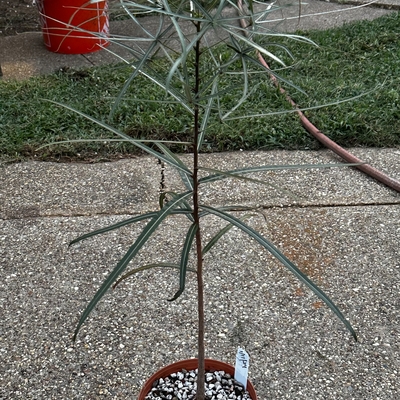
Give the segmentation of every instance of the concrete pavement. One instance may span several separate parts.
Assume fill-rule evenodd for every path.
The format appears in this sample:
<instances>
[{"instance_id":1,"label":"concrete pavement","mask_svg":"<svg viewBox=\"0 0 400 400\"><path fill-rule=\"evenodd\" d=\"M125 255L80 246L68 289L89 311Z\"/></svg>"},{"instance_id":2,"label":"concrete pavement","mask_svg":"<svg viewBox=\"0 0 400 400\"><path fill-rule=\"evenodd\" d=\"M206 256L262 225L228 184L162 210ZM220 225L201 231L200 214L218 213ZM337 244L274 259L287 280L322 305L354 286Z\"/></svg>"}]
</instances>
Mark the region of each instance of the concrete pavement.
<instances>
[{"instance_id":1,"label":"concrete pavement","mask_svg":"<svg viewBox=\"0 0 400 400\"><path fill-rule=\"evenodd\" d=\"M357 332L360 342L355 343L338 319L311 293L262 248L234 228L206 257L207 355L233 364L237 346L243 346L251 355L250 375L260 399L397 399L400 395L398 382L400 345L399 297L400 279L400 195L373 181L354 169L336 169L256 173L255 178L267 181L267 186L227 180L202 189L203 202L213 205L240 204L257 209L246 222L270 240L316 282L336 302ZM69 241L83 233L121 221L139 213L156 209L161 171L156 161L147 157L103 164L65 164L26 162L3 166L0 175L0 309L0 399L134 399L145 379L164 364L196 355L195 279L189 275L185 294L175 303L165 301L177 291L178 277L173 271L154 270L131 279L106 296L84 326L74 347L70 340L79 315L109 271L113 268L138 235L140 226L130 226L82 242L68 248ZM337 163L337 157L328 151L242 152L202 155L203 166L232 169L247 165L282 164ZM170 218L157 232L130 267L156 262L177 261L183 238L178 234L188 227L184 218ZM400 180L400 151L396 149L352 149L355 154ZM224 224L212 217L204 220L203 238L206 243ZM165 178L168 190L178 190L174 172L167 166Z\"/></svg>"}]
</instances>

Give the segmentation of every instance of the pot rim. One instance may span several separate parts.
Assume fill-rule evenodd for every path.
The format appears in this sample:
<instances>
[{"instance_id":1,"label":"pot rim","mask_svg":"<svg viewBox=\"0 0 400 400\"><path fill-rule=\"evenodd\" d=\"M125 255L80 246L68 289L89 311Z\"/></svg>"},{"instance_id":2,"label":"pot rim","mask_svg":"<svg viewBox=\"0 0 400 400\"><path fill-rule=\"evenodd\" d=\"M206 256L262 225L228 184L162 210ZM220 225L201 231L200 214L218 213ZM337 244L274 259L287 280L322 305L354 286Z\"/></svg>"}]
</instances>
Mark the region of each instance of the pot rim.
<instances>
[{"instance_id":1,"label":"pot rim","mask_svg":"<svg viewBox=\"0 0 400 400\"><path fill-rule=\"evenodd\" d=\"M191 370L197 368L198 364L198 360L195 357L190 359L180 360L180 361L170 364L160 369L148 378L141 390L139 394L138 400L144 400L147 394L151 391L152 387L154 381L160 378L164 378L174 372L177 372L183 369ZM231 365L224 362L212 359L205 359L205 364L206 370L213 371L218 370L222 370L234 376L235 368ZM246 390L249 392L252 400L257 400L257 396L254 387L248 378Z\"/></svg>"}]
</instances>

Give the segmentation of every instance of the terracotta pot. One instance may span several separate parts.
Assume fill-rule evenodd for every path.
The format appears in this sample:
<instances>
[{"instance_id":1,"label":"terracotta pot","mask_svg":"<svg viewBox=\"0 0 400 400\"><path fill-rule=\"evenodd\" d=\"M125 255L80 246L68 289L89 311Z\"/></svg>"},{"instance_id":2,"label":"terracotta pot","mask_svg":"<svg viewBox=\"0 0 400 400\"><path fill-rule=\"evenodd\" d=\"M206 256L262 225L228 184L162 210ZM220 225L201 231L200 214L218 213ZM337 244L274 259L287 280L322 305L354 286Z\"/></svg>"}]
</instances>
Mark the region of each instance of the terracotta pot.
<instances>
[{"instance_id":1,"label":"terracotta pot","mask_svg":"<svg viewBox=\"0 0 400 400\"><path fill-rule=\"evenodd\" d=\"M109 43L107 38L109 34L108 0L100 0L96 2L90 3L90 0L36 0L37 6L39 10L42 32L45 46L52 52L70 54L82 54L97 51Z\"/></svg>"},{"instance_id":2,"label":"terracotta pot","mask_svg":"<svg viewBox=\"0 0 400 400\"><path fill-rule=\"evenodd\" d=\"M145 383L143 387L138 396L138 400L144 400L147 394L151 391L153 383L160 378L164 378L172 373L181 371L182 369L189 370L195 370L198 366L198 359L187 359L169 365L161 369L151 376ZM220 361L209 359L205 359L205 367L206 371L225 371L234 377L234 367L226 363ZM254 388L251 382L248 380L246 389L249 393L252 400L257 400L257 396Z\"/></svg>"}]
</instances>

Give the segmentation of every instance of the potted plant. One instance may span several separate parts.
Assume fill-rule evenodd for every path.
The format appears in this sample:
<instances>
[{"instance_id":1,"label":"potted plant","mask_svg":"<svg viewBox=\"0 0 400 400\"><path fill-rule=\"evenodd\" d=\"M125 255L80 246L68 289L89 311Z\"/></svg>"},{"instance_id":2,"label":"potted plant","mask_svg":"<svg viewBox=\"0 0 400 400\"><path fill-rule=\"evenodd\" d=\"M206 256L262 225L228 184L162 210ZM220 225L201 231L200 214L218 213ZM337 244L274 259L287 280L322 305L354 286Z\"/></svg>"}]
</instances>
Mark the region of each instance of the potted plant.
<instances>
[{"instance_id":1,"label":"potted plant","mask_svg":"<svg viewBox=\"0 0 400 400\"><path fill-rule=\"evenodd\" d=\"M190 148L192 156L192 166L187 165L168 146L169 142L134 139L107 123L95 119L77 110L74 111L107 129L122 140L127 140L155 158L177 170L185 188L181 193L163 191L159 197L159 209L81 236L70 244L140 221L148 221L140 234L100 287L82 314L74 334L75 340L83 323L106 292L121 281L138 272L154 268L176 268L179 272L179 288L169 300L174 301L180 297L185 289L187 273L193 273L197 276L198 344L196 365L198 369L197 400L204 400L206 396L204 390L206 362L204 340L205 324L203 271L207 253L231 227L236 227L260 244L312 291L337 315L357 341L356 335L350 324L329 297L304 274L280 251L269 241L245 222L246 217L233 214L237 206L214 207L203 202L198 189L212 182L224 179L247 179L253 182L263 183L247 175L251 173L276 169L310 168L310 166L263 166L225 171L205 169L200 164L199 154L204 145L208 126L214 114L221 122L235 114L240 116L240 107L253 92L251 74L270 71L258 62L256 55L260 53L282 64L282 60L270 51L273 46L263 44L263 39L278 36L285 36L290 39L308 41L302 37L294 35L273 34L260 24L274 8L264 6L256 11L252 0L237 3L230 0L215 0L210 2L198 0L156 0L144 4L121 0L121 5L136 24L143 29L144 35L137 38L135 44L142 43L147 45L140 50L121 44L131 52L133 60L125 60L133 69L114 106L111 118L133 80L140 74L165 90L166 96L173 99L192 118L192 140L182 143ZM189 226L182 236L180 263L161 263L137 266L127 273L126 269L156 229L160 227L167 218L176 215L185 215ZM202 218L208 215L217 216L224 224L219 233L204 244ZM150 12L159 16L159 23L153 32L142 26L138 14ZM231 101L230 96L240 84L242 89L239 97ZM196 266L189 266L189 253L195 251ZM239 27L238 19L244 19L246 27ZM285 47L279 45L285 52L290 53ZM328 167L316 164L316 168ZM154 56L163 55L161 59Z\"/></svg>"}]
</instances>

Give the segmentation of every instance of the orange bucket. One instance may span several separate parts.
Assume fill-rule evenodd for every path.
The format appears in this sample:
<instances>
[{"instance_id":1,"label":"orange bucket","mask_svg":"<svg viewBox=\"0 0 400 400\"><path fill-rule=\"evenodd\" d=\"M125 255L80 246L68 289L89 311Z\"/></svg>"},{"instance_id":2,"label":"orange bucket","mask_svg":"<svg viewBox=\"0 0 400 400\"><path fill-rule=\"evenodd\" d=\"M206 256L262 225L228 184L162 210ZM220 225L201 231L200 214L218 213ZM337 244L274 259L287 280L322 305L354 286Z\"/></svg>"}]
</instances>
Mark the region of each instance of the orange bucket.
<instances>
[{"instance_id":1,"label":"orange bucket","mask_svg":"<svg viewBox=\"0 0 400 400\"><path fill-rule=\"evenodd\" d=\"M109 44L108 38L109 34L108 4L107 0L103 1L89 0L37 0L36 2L40 13L41 25L43 35L44 43L48 50L58 53L71 54L83 54L97 51Z\"/></svg>"}]
</instances>

